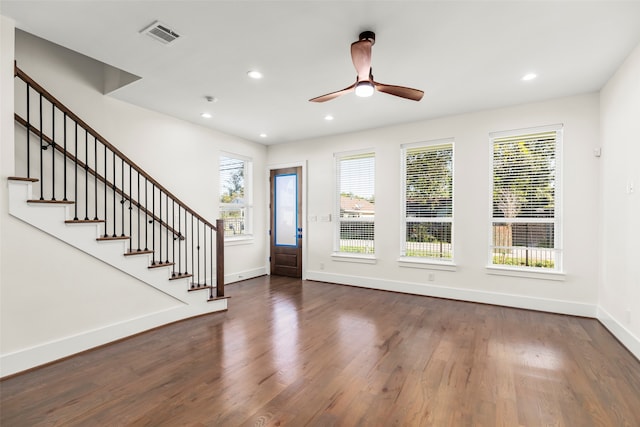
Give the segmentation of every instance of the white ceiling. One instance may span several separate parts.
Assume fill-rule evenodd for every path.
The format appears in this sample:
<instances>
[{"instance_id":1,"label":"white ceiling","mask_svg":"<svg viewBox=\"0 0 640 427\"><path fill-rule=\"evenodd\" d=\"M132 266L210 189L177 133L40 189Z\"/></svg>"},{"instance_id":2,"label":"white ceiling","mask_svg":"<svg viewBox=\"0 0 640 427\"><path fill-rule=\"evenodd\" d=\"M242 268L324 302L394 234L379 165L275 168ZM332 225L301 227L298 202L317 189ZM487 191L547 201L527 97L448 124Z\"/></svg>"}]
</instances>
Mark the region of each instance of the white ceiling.
<instances>
[{"instance_id":1,"label":"white ceiling","mask_svg":"<svg viewBox=\"0 0 640 427\"><path fill-rule=\"evenodd\" d=\"M141 79L110 94L119 99L264 144L273 144L583 93L599 90L640 40L640 1L497 1L313 1L299 0L277 1L133 1L0 0L0 13L15 20L16 27L141 77ZM350 56L350 45L362 30L373 30L377 36L372 55L373 74L378 82L417 88L426 91L420 103L378 93L366 100L350 94L325 103L309 103L308 99L352 85L356 75ZM165 46L138 32L158 19L182 35L175 43ZM258 68L265 76L259 81L248 79L246 71ZM529 82L519 80L528 72L538 73L538 78ZM199 117L204 110L213 113L211 120ZM219 100L209 104L204 98L209 94ZM335 121L324 121L326 114L334 115Z\"/></svg>"}]
</instances>

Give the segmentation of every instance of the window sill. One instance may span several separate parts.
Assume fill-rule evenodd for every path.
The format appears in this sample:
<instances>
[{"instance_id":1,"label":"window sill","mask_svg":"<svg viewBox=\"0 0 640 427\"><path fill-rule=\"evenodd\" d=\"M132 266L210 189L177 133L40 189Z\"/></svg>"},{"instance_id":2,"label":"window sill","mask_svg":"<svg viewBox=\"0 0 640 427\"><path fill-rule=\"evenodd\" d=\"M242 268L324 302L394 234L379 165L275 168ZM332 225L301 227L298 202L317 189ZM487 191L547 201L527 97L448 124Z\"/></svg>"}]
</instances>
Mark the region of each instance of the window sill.
<instances>
[{"instance_id":1,"label":"window sill","mask_svg":"<svg viewBox=\"0 0 640 427\"><path fill-rule=\"evenodd\" d=\"M457 265L452 262L432 260L427 259L423 258L411 257L400 257L398 260L398 266L405 268L415 268L435 270L450 271L457 271Z\"/></svg>"},{"instance_id":2,"label":"window sill","mask_svg":"<svg viewBox=\"0 0 640 427\"><path fill-rule=\"evenodd\" d=\"M546 271L501 267L492 265L486 267L487 272L488 274L505 276L537 279L557 281L566 281L566 274L558 271Z\"/></svg>"},{"instance_id":3,"label":"window sill","mask_svg":"<svg viewBox=\"0 0 640 427\"><path fill-rule=\"evenodd\" d=\"M331 256L333 261L346 262L360 263L367 264L376 264L377 260L374 255L351 254L349 253L333 253Z\"/></svg>"},{"instance_id":4,"label":"window sill","mask_svg":"<svg viewBox=\"0 0 640 427\"><path fill-rule=\"evenodd\" d=\"M225 246L229 246L244 245L252 244L254 241L253 235L243 235L245 236L229 237L225 238L224 243Z\"/></svg>"}]
</instances>

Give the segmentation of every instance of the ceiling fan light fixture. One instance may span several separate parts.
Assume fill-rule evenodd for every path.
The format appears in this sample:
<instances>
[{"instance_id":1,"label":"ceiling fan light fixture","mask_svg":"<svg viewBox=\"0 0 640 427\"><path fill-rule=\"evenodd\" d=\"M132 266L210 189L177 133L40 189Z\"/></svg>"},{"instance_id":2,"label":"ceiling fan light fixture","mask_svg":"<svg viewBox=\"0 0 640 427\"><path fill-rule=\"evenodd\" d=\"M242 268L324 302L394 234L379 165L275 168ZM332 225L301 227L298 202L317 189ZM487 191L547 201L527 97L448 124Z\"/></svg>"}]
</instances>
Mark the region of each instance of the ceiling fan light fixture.
<instances>
[{"instance_id":1,"label":"ceiling fan light fixture","mask_svg":"<svg viewBox=\"0 0 640 427\"><path fill-rule=\"evenodd\" d=\"M374 86L371 82L367 81L361 81L359 82L358 82L355 88L355 94L360 97L369 97L373 95L374 91Z\"/></svg>"}]
</instances>

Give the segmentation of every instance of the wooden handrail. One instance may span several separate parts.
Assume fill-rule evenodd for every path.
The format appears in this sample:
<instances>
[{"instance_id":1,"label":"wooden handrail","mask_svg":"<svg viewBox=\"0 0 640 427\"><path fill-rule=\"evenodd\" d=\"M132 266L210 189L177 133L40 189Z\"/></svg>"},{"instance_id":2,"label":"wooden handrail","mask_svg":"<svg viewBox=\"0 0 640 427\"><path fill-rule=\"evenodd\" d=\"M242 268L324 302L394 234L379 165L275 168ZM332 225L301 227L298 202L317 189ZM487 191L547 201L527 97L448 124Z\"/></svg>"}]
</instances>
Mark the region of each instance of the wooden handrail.
<instances>
[{"instance_id":1,"label":"wooden handrail","mask_svg":"<svg viewBox=\"0 0 640 427\"><path fill-rule=\"evenodd\" d=\"M107 209L107 189L112 190L112 203L114 219L112 237L116 238L116 216L117 196L122 206L122 236L117 238L124 237L125 227L124 202L129 202L129 239L133 237L131 211L132 207L137 207L137 238L138 252L153 253L159 248L159 260L157 264L154 256L150 268L157 266L172 266L172 279L194 276L190 290L209 288L209 300L224 298L224 221L218 219L214 225L190 208L103 137L39 84L17 67L17 62L14 68L15 76L27 85L27 121L18 112L14 113L16 123L25 127L27 138L27 176L26 180L37 180L30 177L29 136L33 134L39 142L40 201L45 204L55 201L55 182L57 157L56 152L61 153L64 171L64 184L65 202L67 193L67 165L69 161L74 163L75 179L74 183L75 197L78 198L78 170L84 171L87 188L89 184L88 174L95 178L96 216L98 207L97 194L98 182L105 187L104 196L105 234L102 239L108 239L106 227ZM151 249L148 249L147 218L156 224L186 243L177 247L172 243L169 250L169 235L167 233L165 259L162 251L163 247L162 234L159 235L159 243L156 247L155 233L152 233ZM78 127L82 129L87 136L94 138L96 148L93 169L87 157L84 163L78 156L77 134ZM48 146L52 148L50 166L52 175L51 186L51 200L43 200L44 191L43 152ZM135 200L131 188L129 196L125 192L126 187L124 183L125 165L129 168L130 188L132 174L137 172L138 194L140 190L140 179L144 180L144 203L140 200ZM66 144L66 119L74 122L76 127L76 141L75 150L68 150ZM30 118L30 95L32 90L39 95L39 116L36 127ZM55 118L57 112L64 114L64 125L65 144L56 143ZM43 110L43 99L51 104L51 136L44 135ZM166 218L162 220L162 208L159 215L155 215L155 196L157 190L160 194L160 204L164 193L167 205ZM97 161L97 149L99 142L104 150L104 175L100 175ZM113 182L108 181L107 162L107 149L113 157ZM117 188L116 159L122 164L122 188ZM140 216L144 212L144 250L141 250L141 235ZM152 185L153 209L149 209L147 190ZM175 218L174 206L177 208L178 229L170 225L170 218ZM181 213L184 213L185 235L181 231ZM187 233L188 227L187 214L191 214L191 234ZM128 254L134 251L131 243ZM169 213L169 200L173 204ZM89 151L85 143L85 155ZM191 262L191 274L187 273ZM207 285L207 280L211 280L211 285ZM215 277L213 264L215 259ZM200 281L201 274L205 282ZM194 232L194 219L196 227ZM214 244L214 231L216 235Z\"/></svg>"},{"instance_id":2,"label":"wooden handrail","mask_svg":"<svg viewBox=\"0 0 640 427\"><path fill-rule=\"evenodd\" d=\"M165 188L134 162L109 142L90 126L81 119L61 102L24 72L14 62L14 76L18 77L40 93L58 109L82 127L101 143L127 163L149 182L159 189L176 202L184 209L205 224L214 230L218 230L216 226L205 219Z\"/></svg>"},{"instance_id":3,"label":"wooden handrail","mask_svg":"<svg viewBox=\"0 0 640 427\"><path fill-rule=\"evenodd\" d=\"M164 221L156 216L154 214L131 197L126 195L121 189L114 185L72 154L54 141L48 136L33 126L28 124L26 120L17 114L14 114L15 120L33 133L55 149L77 164L80 169L85 170L106 186L128 201L150 217L156 222L170 231L175 236L184 241L184 236Z\"/></svg>"}]
</instances>

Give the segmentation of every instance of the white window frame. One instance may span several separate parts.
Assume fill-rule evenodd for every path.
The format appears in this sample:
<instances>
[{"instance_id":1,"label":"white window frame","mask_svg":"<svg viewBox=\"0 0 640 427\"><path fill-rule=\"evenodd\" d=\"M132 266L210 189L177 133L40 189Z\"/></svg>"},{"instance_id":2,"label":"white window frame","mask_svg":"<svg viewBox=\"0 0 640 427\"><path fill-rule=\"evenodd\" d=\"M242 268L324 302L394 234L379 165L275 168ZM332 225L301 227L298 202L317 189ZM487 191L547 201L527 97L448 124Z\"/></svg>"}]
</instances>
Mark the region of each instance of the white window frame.
<instances>
[{"instance_id":1,"label":"white window frame","mask_svg":"<svg viewBox=\"0 0 640 427\"><path fill-rule=\"evenodd\" d=\"M406 144L401 145L401 188L400 188L401 200L400 254L399 262L401 267L412 267L451 270L455 270L455 228L454 224L455 212L454 200L455 190L455 142L454 137ZM451 156L452 170L451 213L451 217L408 218L406 209L407 199L406 187L407 181L407 151L417 148L430 148L449 146L452 152ZM451 224L451 258L406 256L406 250L407 243L406 236L407 222L441 222Z\"/></svg>"},{"instance_id":2,"label":"white window frame","mask_svg":"<svg viewBox=\"0 0 640 427\"><path fill-rule=\"evenodd\" d=\"M253 179L253 162L251 158L245 156L227 152L220 152L218 160L218 177L219 181L218 196L219 213L221 218L224 218L224 211L231 210L244 209L244 228L241 233L234 235L227 235L226 224L225 227L225 244L241 244L253 239L253 193L252 189ZM224 203L220 201L220 190L223 184L222 182L223 178L220 166L222 158L227 158L242 161L244 169L243 170L244 198L243 203Z\"/></svg>"},{"instance_id":3,"label":"white window frame","mask_svg":"<svg viewBox=\"0 0 640 427\"><path fill-rule=\"evenodd\" d=\"M562 226L563 211L562 206L563 202L562 167L563 125L559 124L489 133L490 154L489 201L490 209L488 225L488 245L487 270L490 274L558 280L564 280L563 265ZM519 218L507 219L493 216L493 185L494 163L494 140L499 139L545 133L555 132L555 166L554 193L554 218ZM493 227L494 222L525 223L554 223L554 246L550 249L553 254L554 268L497 264L493 263L494 252Z\"/></svg>"},{"instance_id":4,"label":"white window frame","mask_svg":"<svg viewBox=\"0 0 640 427\"><path fill-rule=\"evenodd\" d=\"M343 221L341 218L341 173L340 166L342 160L358 156L367 157L372 157L374 164L374 182L373 186L374 192L373 196L375 197L375 172L376 154L374 149L366 149L362 150L334 153L334 177L335 181L334 190L335 195L334 212L335 223L334 230L334 249L331 257L336 261L340 261L364 263L375 263L375 248L376 244L375 229L375 215L370 219L373 224L374 229L373 252L369 253L341 252L340 249L341 225Z\"/></svg>"}]
</instances>

